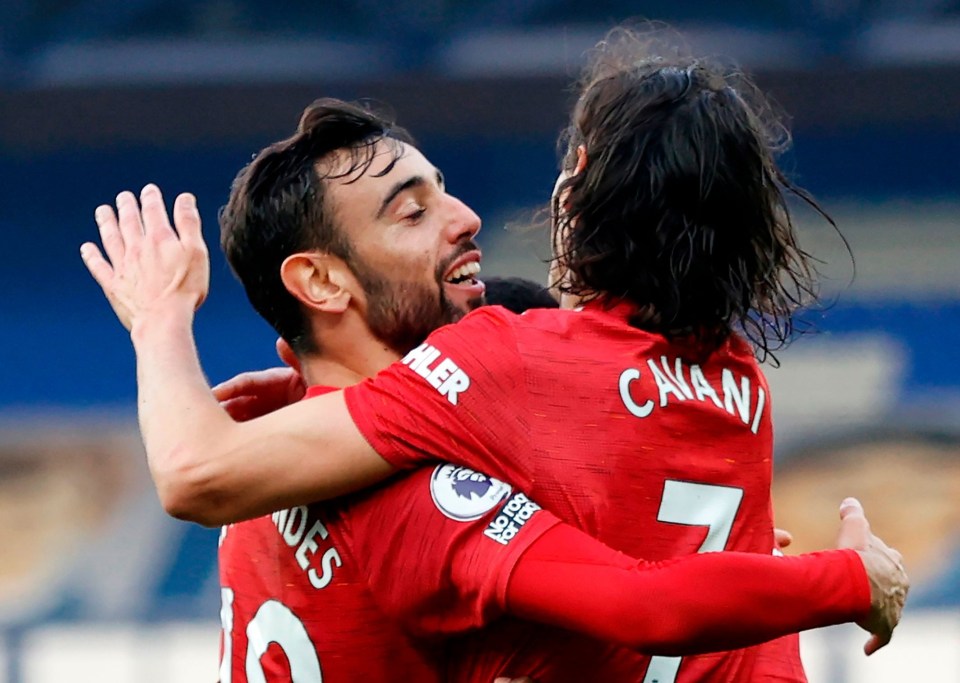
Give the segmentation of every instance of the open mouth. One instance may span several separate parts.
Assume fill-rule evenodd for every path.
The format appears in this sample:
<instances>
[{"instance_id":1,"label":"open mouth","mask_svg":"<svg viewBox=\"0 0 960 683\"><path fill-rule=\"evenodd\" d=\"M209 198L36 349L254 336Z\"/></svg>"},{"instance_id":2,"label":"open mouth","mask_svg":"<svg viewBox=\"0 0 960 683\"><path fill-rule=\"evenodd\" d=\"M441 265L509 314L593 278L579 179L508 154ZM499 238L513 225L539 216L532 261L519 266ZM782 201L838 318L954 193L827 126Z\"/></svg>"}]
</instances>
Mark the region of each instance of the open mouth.
<instances>
[{"instance_id":1,"label":"open mouth","mask_svg":"<svg viewBox=\"0 0 960 683\"><path fill-rule=\"evenodd\" d=\"M473 284L477 283L476 276L481 272L481 266L479 260L470 260L456 267L450 271L444 279L445 283L456 285Z\"/></svg>"}]
</instances>

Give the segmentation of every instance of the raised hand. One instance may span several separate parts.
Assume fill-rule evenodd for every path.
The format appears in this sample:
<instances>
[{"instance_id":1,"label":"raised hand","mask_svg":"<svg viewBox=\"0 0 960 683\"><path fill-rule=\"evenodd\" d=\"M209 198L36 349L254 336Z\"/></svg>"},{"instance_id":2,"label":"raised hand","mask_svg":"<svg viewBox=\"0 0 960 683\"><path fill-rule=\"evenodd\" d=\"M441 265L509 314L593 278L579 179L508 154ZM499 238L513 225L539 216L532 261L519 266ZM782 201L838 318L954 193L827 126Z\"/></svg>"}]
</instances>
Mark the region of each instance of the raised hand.
<instances>
[{"instance_id":1,"label":"raised hand","mask_svg":"<svg viewBox=\"0 0 960 683\"><path fill-rule=\"evenodd\" d=\"M869 656L889 643L894 629L899 622L909 587L909 580L905 572L901 554L888 546L871 532L869 523L858 500L849 497L840 504L841 525L836 546L857 550L865 566L871 587L871 610L869 616L857 624L872 634L864 647L864 652Z\"/></svg>"},{"instance_id":2,"label":"raised hand","mask_svg":"<svg viewBox=\"0 0 960 683\"><path fill-rule=\"evenodd\" d=\"M139 204L132 192L121 192L116 199L116 213L111 205L99 205L95 214L104 253L92 241L81 245L81 256L90 273L101 287L118 318L127 330L131 330L155 311L169 306L188 307L192 311L201 305L209 289L209 256L202 235L200 218L193 195L184 193L177 197L173 213L176 231L171 227L159 188L151 183L143 188Z\"/></svg>"}]
</instances>

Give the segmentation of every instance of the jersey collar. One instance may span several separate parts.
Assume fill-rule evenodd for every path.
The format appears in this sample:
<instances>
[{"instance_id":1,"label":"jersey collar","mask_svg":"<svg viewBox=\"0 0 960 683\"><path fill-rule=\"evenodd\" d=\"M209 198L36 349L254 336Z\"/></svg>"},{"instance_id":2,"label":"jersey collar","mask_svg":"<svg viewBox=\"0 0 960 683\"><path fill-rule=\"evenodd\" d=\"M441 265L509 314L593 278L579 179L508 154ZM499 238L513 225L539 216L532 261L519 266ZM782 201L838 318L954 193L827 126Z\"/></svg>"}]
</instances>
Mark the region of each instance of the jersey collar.
<instances>
[{"instance_id":1,"label":"jersey collar","mask_svg":"<svg viewBox=\"0 0 960 683\"><path fill-rule=\"evenodd\" d=\"M338 388L320 385L314 385L307 388L304 398L312 398L336 391L338 390Z\"/></svg>"},{"instance_id":2,"label":"jersey collar","mask_svg":"<svg viewBox=\"0 0 960 683\"><path fill-rule=\"evenodd\" d=\"M639 308L636 304L627 300L616 298L597 298L584 303L576 309L585 311L602 313L627 321L636 314Z\"/></svg>"}]
</instances>

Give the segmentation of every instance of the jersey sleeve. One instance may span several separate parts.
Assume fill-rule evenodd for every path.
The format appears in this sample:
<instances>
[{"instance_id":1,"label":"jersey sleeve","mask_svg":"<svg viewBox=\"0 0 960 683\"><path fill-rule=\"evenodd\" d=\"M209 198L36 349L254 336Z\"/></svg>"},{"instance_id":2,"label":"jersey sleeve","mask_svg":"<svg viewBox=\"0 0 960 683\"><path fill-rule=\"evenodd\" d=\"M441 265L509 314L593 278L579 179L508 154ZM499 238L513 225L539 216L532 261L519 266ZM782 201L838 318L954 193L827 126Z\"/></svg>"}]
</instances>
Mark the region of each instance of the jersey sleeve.
<instances>
[{"instance_id":1,"label":"jersey sleeve","mask_svg":"<svg viewBox=\"0 0 960 683\"><path fill-rule=\"evenodd\" d=\"M515 616L567 628L603 640L617 642L647 654L675 656L727 650L755 645L787 634L866 618L870 609L870 585L862 562L854 550L834 550L789 557L750 553L725 552L703 553L661 562L635 560L613 550L572 527L558 523L530 544L511 574L507 596L508 610Z\"/></svg>"},{"instance_id":2,"label":"jersey sleeve","mask_svg":"<svg viewBox=\"0 0 960 683\"><path fill-rule=\"evenodd\" d=\"M526 549L559 521L555 517L505 483L463 467L445 464L430 468L421 468L351 503L344 513L347 553L365 575L374 600L386 615L395 619L412 635L430 638L451 635L482 626L504 614L507 587L513 568Z\"/></svg>"},{"instance_id":3,"label":"jersey sleeve","mask_svg":"<svg viewBox=\"0 0 960 683\"><path fill-rule=\"evenodd\" d=\"M530 473L518 470L510 455L529 446L529 431L525 414L527 403L523 369L514 328L518 317L496 305L475 310L459 322L436 331L425 342L375 377L345 390L346 405L358 428L373 448L395 468L404 469L430 461L448 461L509 479L523 488L529 481Z\"/></svg>"}]
</instances>

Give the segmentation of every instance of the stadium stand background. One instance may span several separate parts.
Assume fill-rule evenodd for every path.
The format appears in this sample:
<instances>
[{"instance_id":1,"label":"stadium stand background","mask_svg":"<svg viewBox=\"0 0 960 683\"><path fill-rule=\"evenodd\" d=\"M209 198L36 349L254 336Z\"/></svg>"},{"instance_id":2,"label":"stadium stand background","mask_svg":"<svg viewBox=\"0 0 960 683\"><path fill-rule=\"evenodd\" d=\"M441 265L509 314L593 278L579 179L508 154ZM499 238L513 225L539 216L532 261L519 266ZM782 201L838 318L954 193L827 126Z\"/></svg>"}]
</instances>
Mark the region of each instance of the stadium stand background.
<instances>
[{"instance_id":1,"label":"stadium stand background","mask_svg":"<svg viewBox=\"0 0 960 683\"><path fill-rule=\"evenodd\" d=\"M150 488L135 430L134 363L129 343L79 260L78 245L95 235L92 210L121 191L156 181L170 198L184 189L197 193L213 255L212 293L196 321L200 352L212 381L273 362L273 335L251 310L216 249L216 215L237 169L261 146L292 131L301 108L319 95L387 101L447 176L449 187L483 216L484 273L543 277L544 235L525 226L547 197L556 173L555 139L571 100L568 86L586 51L612 24L637 16L665 21L686 35L695 51L728 56L744 66L792 117L796 144L785 165L836 216L856 255L856 279L838 237L803 213L804 243L825 260L831 306L807 316L817 329L782 354L783 368L771 371L778 431L778 516L804 549L827 543L840 495L860 494L879 531L905 550L916 585L902 630L890 649L866 661L852 629L834 629L805 637L805 654L812 683L960 679L960 398L960 4L955 0L648 1L489 0L353 1L5 0L0 6L0 221L6 253L0 273L0 635L0 683L42 683L55 680L210 681L216 675L218 595L215 571L216 532L165 519Z\"/></svg>"}]
</instances>

